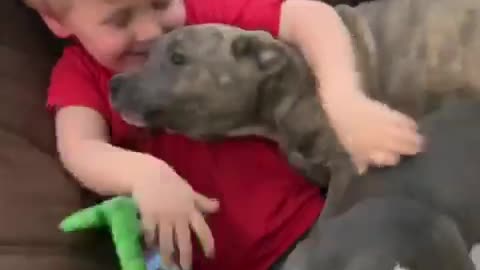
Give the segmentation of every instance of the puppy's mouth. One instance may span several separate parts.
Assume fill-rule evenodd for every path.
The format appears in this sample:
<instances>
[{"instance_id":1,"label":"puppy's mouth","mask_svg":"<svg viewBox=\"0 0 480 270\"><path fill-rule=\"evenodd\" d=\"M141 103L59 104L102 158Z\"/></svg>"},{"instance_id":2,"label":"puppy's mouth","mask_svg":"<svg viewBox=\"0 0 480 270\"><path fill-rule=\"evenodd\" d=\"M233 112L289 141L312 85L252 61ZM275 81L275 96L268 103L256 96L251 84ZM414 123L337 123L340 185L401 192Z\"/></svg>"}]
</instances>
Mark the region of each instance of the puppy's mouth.
<instances>
[{"instance_id":1,"label":"puppy's mouth","mask_svg":"<svg viewBox=\"0 0 480 270\"><path fill-rule=\"evenodd\" d=\"M165 133L170 134L180 134L174 130L167 128L165 128L163 129Z\"/></svg>"},{"instance_id":2,"label":"puppy's mouth","mask_svg":"<svg viewBox=\"0 0 480 270\"><path fill-rule=\"evenodd\" d=\"M146 120L141 116L137 114L133 113L121 113L121 118L128 124L135 127L142 128L148 128L149 126ZM170 134L179 134L179 132L167 127L163 127L162 129L165 133Z\"/></svg>"},{"instance_id":3,"label":"puppy's mouth","mask_svg":"<svg viewBox=\"0 0 480 270\"><path fill-rule=\"evenodd\" d=\"M121 116L124 121L130 125L141 128L143 128L147 127L147 124L144 118L138 114L125 112L126 113L121 113Z\"/></svg>"}]
</instances>

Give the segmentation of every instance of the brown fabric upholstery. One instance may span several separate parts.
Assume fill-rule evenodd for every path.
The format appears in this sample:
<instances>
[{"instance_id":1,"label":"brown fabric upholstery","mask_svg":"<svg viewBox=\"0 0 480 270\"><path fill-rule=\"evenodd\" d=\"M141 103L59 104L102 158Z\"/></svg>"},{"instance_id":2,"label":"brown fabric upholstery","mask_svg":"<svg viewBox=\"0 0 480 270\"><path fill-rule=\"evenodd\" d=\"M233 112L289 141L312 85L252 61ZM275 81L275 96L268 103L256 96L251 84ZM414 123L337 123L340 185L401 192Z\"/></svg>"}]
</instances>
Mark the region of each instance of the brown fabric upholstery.
<instances>
[{"instance_id":1,"label":"brown fabric upholstery","mask_svg":"<svg viewBox=\"0 0 480 270\"><path fill-rule=\"evenodd\" d=\"M34 13L24 7L17 0L1 0L0 5L0 180L0 269L26 270L31 269L45 270L96 269L114 269L112 250L106 233L102 237L89 233L66 235L57 230L59 223L66 215L87 205L89 197L64 171L55 157L54 131L51 116L45 111L45 98L50 70L59 53L59 43L50 36Z\"/></svg>"}]
</instances>

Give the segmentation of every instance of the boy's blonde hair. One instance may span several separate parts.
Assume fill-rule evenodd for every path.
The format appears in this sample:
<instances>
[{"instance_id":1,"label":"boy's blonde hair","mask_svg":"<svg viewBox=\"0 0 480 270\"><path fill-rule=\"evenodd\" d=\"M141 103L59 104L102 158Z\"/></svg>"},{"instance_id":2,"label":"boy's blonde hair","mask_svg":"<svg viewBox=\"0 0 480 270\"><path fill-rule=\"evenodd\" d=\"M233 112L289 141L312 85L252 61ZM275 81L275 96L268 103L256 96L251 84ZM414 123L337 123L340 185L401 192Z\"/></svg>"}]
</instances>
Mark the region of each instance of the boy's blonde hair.
<instances>
[{"instance_id":1,"label":"boy's blonde hair","mask_svg":"<svg viewBox=\"0 0 480 270\"><path fill-rule=\"evenodd\" d=\"M23 0L26 5L40 13L59 19L63 18L68 12L72 4L70 0Z\"/></svg>"}]
</instances>

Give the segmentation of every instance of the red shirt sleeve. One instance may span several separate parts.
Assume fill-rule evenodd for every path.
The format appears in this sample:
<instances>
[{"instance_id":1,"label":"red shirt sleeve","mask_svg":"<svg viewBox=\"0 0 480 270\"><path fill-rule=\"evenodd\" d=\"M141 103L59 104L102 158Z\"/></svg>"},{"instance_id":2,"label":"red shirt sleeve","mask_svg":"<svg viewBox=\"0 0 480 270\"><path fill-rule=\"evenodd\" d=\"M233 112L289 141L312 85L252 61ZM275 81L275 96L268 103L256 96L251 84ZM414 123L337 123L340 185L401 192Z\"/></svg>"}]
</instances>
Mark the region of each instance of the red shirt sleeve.
<instances>
[{"instance_id":1,"label":"red shirt sleeve","mask_svg":"<svg viewBox=\"0 0 480 270\"><path fill-rule=\"evenodd\" d=\"M187 15L187 24L219 23L236 26L248 30L263 30L269 32L274 36L277 37L279 33L281 6L284 0L185 0L186 11Z\"/></svg>"},{"instance_id":2,"label":"red shirt sleeve","mask_svg":"<svg viewBox=\"0 0 480 270\"><path fill-rule=\"evenodd\" d=\"M108 121L110 121L110 113L108 100L106 95L102 92L102 88L99 83L99 67L81 46L77 45L72 45L65 48L63 54L53 69L50 81L50 85L48 90L47 107L50 111L56 111L61 108L67 106L84 106L95 110L101 114Z\"/></svg>"}]
</instances>

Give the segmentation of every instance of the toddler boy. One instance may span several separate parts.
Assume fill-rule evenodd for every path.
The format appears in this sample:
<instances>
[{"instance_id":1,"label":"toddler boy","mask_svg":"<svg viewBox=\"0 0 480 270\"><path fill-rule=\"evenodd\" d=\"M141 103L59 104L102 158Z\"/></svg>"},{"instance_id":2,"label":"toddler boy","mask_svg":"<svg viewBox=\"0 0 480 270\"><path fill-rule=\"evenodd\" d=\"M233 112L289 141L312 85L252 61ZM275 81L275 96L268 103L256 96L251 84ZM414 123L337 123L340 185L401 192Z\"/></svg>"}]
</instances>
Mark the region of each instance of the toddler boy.
<instances>
[{"instance_id":1,"label":"toddler boy","mask_svg":"<svg viewBox=\"0 0 480 270\"><path fill-rule=\"evenodd\" d=\"M306 56L321 84L319 95L337 133L359 168L364 169L368 163L395 164L400 154L413 154L418 151L420 139L415 130L415 123L406 117L365 97L359 88L347 32L333 8L319 1L297 0L26 0L27 4L36 10L56 37L72 39L52 72L48 98L48 107L55 115L57 142L60 158L64 165L84 186L101 195L131 195L138 203L145 229L147 241L158 243L163 257L168 264L172 261L174 250L178 250L179 262L183 269L190 269L192 262L195 270L238 269L267 270L313 225L321 210L323 201L317 188L309 184L290 167L274 143L261 138L251 137L232 139L222 143L209 144L188 139L180 135L163 134L153 137L143 130L130 126L111 108L108 97L108 82L113 74L141 67L154 40L166 32L187 24L220 23L238 26L248 30L265 30L277 37L298 46ZM200 254L193 246L192 236L197 237L205 254Z\"/></svg>"}]
</instances>

